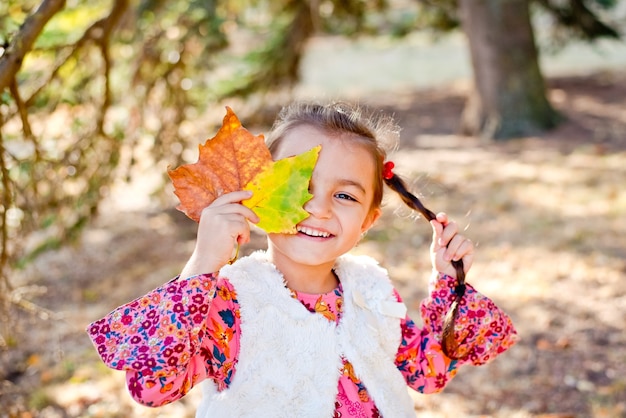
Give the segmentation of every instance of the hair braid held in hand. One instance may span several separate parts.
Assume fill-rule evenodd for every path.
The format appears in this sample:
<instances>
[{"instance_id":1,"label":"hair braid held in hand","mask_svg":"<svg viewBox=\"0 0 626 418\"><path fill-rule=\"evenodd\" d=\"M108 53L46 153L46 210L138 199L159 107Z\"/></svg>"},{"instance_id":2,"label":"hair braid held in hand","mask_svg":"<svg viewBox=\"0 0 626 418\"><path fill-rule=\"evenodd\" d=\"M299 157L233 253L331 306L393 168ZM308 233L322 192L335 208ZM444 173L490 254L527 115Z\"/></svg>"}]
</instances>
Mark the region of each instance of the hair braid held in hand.
<instances>
[{"instance_id":1,"label":"hair braid held in hand","mask_svg":"<svg viewBox=\"0 0 626 418\"><path fill-rule=\"evenodd\" d=\"M435 214L423 206L419 199L410 192L402 180L384 165L386 154L385 148L391 148L391 143L396 143L399 136L399 129L393 118L382 113L371 113L358 106L340 102L323 104L303 102L295 102L282 109L267 139L267 144L272 154L274 155L286 133L297 126L308 125L317 128L329 135L335 136L340 140L352 140L369 150L373 158L377 175L374 181L374 193L372 207L380 207L383 193L383 182L396 192L409 207L419 212L429 221L435 218ZM457 273L456 298L444 320L442 348L447 357L457 359L457 346L454 336L454 327L461 299L465 292L463 264L460 260L451 262Z\"/></svg>"},{"instance_id":2,"label":"hair braid held in hand","mask_svg":"<svg viewBox=\"0 0 626 418\"><path fill-rule=\"evenodd\" d=\"M455 339L454 330L459 307L462 298L465 292L465 274L462 260L453 260L452 263L456 271L457 279L457 285L455 289L456 297L451 306L444 320L442 339L442 348L445 354L452 359L456 359L458 346ZM429 221L436 219L435 213L425 207L417 197L410 192L402 179L397 174L393 174L388 178L383 179L388 187L395 191L408 206L417 211Z\"/></svg>"}]
</instances>

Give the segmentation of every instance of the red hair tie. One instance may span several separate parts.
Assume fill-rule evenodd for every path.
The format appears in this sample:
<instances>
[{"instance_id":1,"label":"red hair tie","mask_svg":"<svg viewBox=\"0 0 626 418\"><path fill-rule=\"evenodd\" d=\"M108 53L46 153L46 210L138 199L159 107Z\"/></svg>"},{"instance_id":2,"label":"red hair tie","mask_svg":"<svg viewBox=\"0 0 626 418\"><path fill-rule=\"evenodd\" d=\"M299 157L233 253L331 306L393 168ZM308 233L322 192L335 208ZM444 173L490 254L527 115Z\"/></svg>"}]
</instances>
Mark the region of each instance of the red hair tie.
<instances>
[{"instance_id":1,"label":"red hair tie","mask_svg":"<svg viewBox=\"0 0 626 418\"><path fill-rule=\"evenodd\" d=\"M388 161L384 163L382 175L383 175L383 178L388 180L392 178L394 175L393 171L392 171L395 166L393 162L392 161Z\"/></svg>"}]
</instances>

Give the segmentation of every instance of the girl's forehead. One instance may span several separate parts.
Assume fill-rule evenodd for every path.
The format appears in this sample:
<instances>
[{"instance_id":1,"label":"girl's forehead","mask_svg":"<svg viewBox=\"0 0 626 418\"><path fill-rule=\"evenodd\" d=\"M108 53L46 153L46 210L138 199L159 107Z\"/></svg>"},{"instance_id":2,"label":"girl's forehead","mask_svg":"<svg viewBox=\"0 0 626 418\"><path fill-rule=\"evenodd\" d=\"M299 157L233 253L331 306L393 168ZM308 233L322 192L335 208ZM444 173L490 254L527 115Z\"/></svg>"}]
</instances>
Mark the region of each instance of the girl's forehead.
<instances>
[{"instance_id":1,"label":"girl's forehead","mask_svg":"<svg viewBox=\"0 0 626 418\"><path fill-rule=\"evenodd\" d=\"M302 125L294 128L287 132L281 140L274 157L275 160L284 158L303 153L318 145L322 146L320 158L341 152L351 153L365 149L356 141L350 139L348 134L330 134L320 129L310 125Z\"/></svg>"},{"instance_id":2,"label":"girl's forehead","mask_svg":"<svg viewBox=\"0 0 626 418\"><path fill-rule=\"evenodd\" d=\"M303 126L289 132L284 138L278 149L276 159L285 158L305 152L317 145L321 145L321 151L313 173L314 180L319 180L361 184L365 190L374 182L367 180L375 177L375 163L369 150L349 135L329 135L314 127Z\"/></svg>"}]
</instances>

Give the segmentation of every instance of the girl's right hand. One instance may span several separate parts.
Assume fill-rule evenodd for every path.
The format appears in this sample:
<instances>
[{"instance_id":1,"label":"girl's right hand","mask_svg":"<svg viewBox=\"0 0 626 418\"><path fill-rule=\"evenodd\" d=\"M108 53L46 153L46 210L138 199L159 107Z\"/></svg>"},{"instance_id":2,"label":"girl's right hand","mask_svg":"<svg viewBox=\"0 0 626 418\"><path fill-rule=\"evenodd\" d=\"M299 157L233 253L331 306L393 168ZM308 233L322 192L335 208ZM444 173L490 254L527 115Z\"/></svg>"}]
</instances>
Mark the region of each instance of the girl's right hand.
<instances>
[{"instance_id":1,"label":"girl's right hand","mask_svg":"<svg viewBox=\"0 0 626 418\"><path fill-rule=\"evenodd\" d=\"M255 223L259 222L258 216L250 209L242 205L241 201L248 199L252 196L252 191L237 191L221 195L202 211L198 228L196 244L192 255L180 276L184 278L194 275L216 272L231 260L234 246L247 243L250 239L250 228L248 221Z\"/></svg>"}]
</instances>

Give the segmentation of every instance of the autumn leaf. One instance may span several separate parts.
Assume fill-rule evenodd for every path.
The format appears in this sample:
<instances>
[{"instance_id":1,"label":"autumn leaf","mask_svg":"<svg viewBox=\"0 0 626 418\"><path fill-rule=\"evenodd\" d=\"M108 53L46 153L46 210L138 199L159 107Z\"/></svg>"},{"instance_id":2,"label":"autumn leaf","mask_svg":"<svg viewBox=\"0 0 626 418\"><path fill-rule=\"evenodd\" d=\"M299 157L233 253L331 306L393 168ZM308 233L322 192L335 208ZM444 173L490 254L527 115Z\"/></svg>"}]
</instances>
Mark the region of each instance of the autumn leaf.
<instances>
[{"instance_id":1,"label":"autumn leaf","mask_svg":"<svg viewBox=\"0 0 626 418\"><path fill-rule=\"evenodd\" d=\"M168 174L174 184L174 192L180 201L179 210L198 223L202 210L222 194L243 189L255 176L273 163L270 152L265 144L263 135L255 136L243 127L232 109L226 107L227 113L224 118L222 126L214 137L206 141L204 145L199 145L199 157L196 163L183 165L173 170L168 170Z\"/></svg>"},{"instance_id":2,"label":"autumn leaf","mask_svg":"<svg viewBox=\"0 0 626 418\"><path fill-rule=\"evenodd\" d=\"M310 179L321 148L319 145L305 153L282 159L269 166L255 177L244 189L253 191L252 198L242 201L243 205L252 209L261 220L256 225L268 233L296 233L296 224L308 217L308 212L304 210L303 205L313 196L308 192Z\"/></svg>"},{"instance_id":3,"label":"autumn leaf","mask_svg":"<svg viewBox=\"0 0 626 418\"><path fill-rule=\"evenodd\" d=\"M309 215L302 207L312 196L308 192L310 180L321 146L299 155L274 162L261 134L255 137L242 126L239 120L232 110L227 107L227 113L223 120L223 124L215 136L199 147L199 157L196 163L183 165L168 172L174 186L174 191L181 203L176 207L195 221L199 221L202 210L222 194L245 189L253 191L253 197L241 203L252 209L260 218L259 227L269 233L296 233L295 225Z\"/></svg>"}]
</instances>

